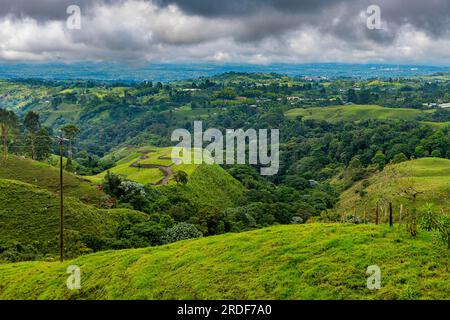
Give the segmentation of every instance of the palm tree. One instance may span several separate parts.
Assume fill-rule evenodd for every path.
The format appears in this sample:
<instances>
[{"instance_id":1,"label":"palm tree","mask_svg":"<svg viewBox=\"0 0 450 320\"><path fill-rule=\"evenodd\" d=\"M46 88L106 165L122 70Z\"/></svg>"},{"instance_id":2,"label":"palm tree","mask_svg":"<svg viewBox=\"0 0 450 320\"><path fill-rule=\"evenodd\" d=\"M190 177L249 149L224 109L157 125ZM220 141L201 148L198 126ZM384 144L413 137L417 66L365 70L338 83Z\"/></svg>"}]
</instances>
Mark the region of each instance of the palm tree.
<instances>
[{"instance_id":1,"label":"palm tree","mask_svg":"<svg viewBox=\"0 0 450 320\"><path fill-rule=\"evenodd\" d=\"M8 144L10 137L12 133L18 130L19 126L19 120L15 113L13 111L9 111L2 109L0 109L0 136L1 136L3 140L4 159L6 162L8 155Z\"/></svg>"}]
</instances>

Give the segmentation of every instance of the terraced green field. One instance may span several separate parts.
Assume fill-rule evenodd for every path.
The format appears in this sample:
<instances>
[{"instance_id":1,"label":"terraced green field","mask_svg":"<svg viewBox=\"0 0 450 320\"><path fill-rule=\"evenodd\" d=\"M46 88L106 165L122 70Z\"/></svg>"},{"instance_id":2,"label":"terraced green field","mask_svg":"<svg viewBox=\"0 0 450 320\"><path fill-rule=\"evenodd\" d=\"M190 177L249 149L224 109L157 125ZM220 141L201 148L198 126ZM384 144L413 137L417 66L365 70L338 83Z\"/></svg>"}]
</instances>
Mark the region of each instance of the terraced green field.
<instances>
[{"instance_id":1,"label":"terraced green field","mask_svg":"<svg viewBox=\"0 0 450 320\"><path fill-rule=\"evenodd\" d=\"M169 245L142 249L100 252L62 263L30 262L0 265L0 299L409 299L450 299L448 263L450 259L450 251L444 246L437 245L433 240L433 235L427 232L420 232L417 239L411 239L406 233L383 226L334 224L310 224L304 225L279 226L238 234L228 234L194 240L183 241ZM68 265L78 265L81 270L81 290L70 291L66 286ZM378 265L381 271L381 290L371 290L367 288L367 266Z\"/></svg>"},{"instance_id":2,"label":"terraced green field","mask_svg":"<svg viewBox=\"0 0 450 320\"><path fill-rule=\"evenodd\" d=\"M125 148L118 150L111 155L106 157L112 158L121 158L114 167L95 176L87 177L86 178L94 182L101 182L108 172L125 175L131 180L144 184L156 184L164 178L163 172L158 168L141 168L131 166L135 163L146 164L146 165L151 164L166 166L172 165L172 160L161 160L157 157L164 156L170 157L171 148L165 148L161 149L150 147L144 147L142 148Z\"/></svg>"},{"instance_id":3,"label":"terraced green field","mask_svg":"<svg viewBox=\"0 0 450 320\"><path fill-rule=\"evenodd\" d=\"M101 182L108 172L125 175L129 179L144 184L158 184L166 176L158 166L170 168L172 174L178 171L185 171L189 176L197 169L198 165L191 163L193 164L176 164L171 160L172 147L162 148L150 147L132 148L133 147L119 149L106 156L105 159L119 159L114 167L95 176L87 177L85 178L97 183ZM167 184L172 186L175 182L171 175Z\"/></svg>"},{"instance_id":4,"label":"terraced green field","mask_svg":"<svg viewBox=\"0 0 450 320\"><path fill-rule=\"evenodd\" d=\"M195 203L201 206L213 206L221 208L226 208L232 206L243 194L245 189L240 182L235 179L222 168L218 165L196 164L176 164L171 160L172 147L165 148L145 147L140 148L123 148L115 151L106 157L113 159L124 157L115 164L117 165L108 170L110 172L127 176L128 179L144 184L151 184L161 187L169 188L166 192L176 192L190 199ZM172 175L178 171L185 171L188 175L188 184L177 186ZM94 176L86 178L96 183L101 183L107 173L106 171ZM165 176L159 166L166 167L173 174L169 176L168 183L160 183ZM193 163L194 152L192 152L191 157ZM136 163L142 166L137 168ZM148 168L149 165L155 168Z\"/></svg>"}]
</instances>

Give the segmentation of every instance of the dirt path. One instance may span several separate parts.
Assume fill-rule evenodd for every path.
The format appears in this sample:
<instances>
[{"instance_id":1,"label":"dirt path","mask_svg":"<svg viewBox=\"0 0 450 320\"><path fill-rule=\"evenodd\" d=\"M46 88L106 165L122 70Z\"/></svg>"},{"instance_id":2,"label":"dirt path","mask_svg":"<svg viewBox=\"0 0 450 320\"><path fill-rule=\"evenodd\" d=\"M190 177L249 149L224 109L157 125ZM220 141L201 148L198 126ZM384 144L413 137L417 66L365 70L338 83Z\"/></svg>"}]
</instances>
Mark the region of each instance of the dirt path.
<instances>
[{"instance_id":1,"label":"dirt path","mask_svg":"<svg viewBox=\"0 0 450 320\"><path fill-rule=\"evenodd\" d=\"M143 154L138 161L133 162L130 166L131 167L141 169L153 169L157 168L158 169L163 173L164 177L164 178L159 181L155 184L156 186L167 185L172 177L173 177L173 170L172 168L173 164L169 166L160 165L156 164L140 164L140 159L141 160L145 160L149 158L148 154L153 151L149 150L141 151ZM172 158L164 156L161 156L157 158L160 160L172 160Z\"/></svg>"}]
</instances>

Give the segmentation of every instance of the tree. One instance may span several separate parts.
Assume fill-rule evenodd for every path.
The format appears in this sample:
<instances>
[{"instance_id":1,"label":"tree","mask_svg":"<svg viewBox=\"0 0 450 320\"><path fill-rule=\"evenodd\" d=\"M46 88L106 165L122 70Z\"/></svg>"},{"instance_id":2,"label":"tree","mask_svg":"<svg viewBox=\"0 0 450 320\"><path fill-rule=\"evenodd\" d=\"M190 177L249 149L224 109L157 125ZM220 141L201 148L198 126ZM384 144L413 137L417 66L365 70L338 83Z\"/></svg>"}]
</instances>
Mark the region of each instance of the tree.
<instances>
[{"instance_id":1,"label":"tree","mask_svg":"<svg viewBox=\"0 0 450 320\"><path fill-rule=\"evenodd\" d=\"M377 151L377 152L373 158L372 159L372 164L376 165L381 172L383 170L385 165L386 165L386 157L383 153L382 151Z\"/></svg>"},{"instance_id":2,"label":"tree","mask_svg":"<svg viewBox=\"0 0 450 320\"><path fill-rule=\"evenodd\" d=\"M433 150L430 156L433 157L438 158L442 156L442 154L440 150L438 149L434 149L436 150Z\"/></svg>"},{"instance_id":3,"label":"tree","mask_svg":"<svg viewBox=\"0 0 450 320\"><path fill-rule=\"evenodd\" d=\"M48 129L46 128L41 128L37 133L35 141L35 159L38 160L44 160L48 158L51 153L52 149L52 145L53 141Z\"/></svg>"},{"instance_id":4,"label":"tree","mask_svg":"<svg viewBox=\"0 0 450 320\"><path fill-rule=\"evenodd\" d=\"M358 97L355 90L353 89L349 89L347 93L347 100L348 102L357 103L358 99Z\"/></svg>"},{"instance_id":5,"label":"tree","mask_svg":"<svg viewBox=\"0 0 450 320\"><path fill-rule=\"evenodd\" d=\"M422 146L420 145L416 147L414 152L416 156L417 157L421 158L423 157L427 157L429 154L429 152Z\"/></svg>"},{"instance_id":6,"label":"tree","mask_svg":"<svg viewBox=\"0 0 450 320\"><path fill-rule=\"evenodd\" d=\"M19 126L19 122L18 118L13 111L9 111L2 109L0 109L0 134L3 140L3 148L5 161L6 161L8 154L8 144L12 133L18 130Z\"/></svg>"},{"instance_id":7,"label":"tree","mask_svg":"<svg viewBox=\"0 0 450 320\"><path fill-rule=\"evenodd\" d=\"M26 143L28 146L29 144L31 157L33 160L36 159L36 142L38 131L40 130L41 126L39 120L39 116L36 112L32 111L29 111L26 115L24 121L24 125L27 132L26 135Z\"/></svg>"},{"instance_id":8,"label":"tree","mask_svg":"<svg viewBox=\"0 0 450 320\"><path fill-rule=\"evenodd\" d=\"M73 167L72 165L73 151L73 141L75 137L80 131L80 129L74 125L71 124L66 126L61 129L64 133L65 137L69 140L68 157L67 161L66 168L68 171L72 171Z\"/></svg>"},{"instance_id":9,"label":"tree","mask_svg":"<svg viewBox=\"0 0 450 320\"><path fill-rule=\"evenodd\" d=\"M392 161L393 164L398 164L403 162L408 161L408 159L404 153L400 153L395 155Z\"/></svg>"},{"instance_id":10,"label":"tree","mask_svg":"<svg viewBox=\"0 0 450 320\"><path fill-rule=\"evenodd\" d=\"M180 170L174 173L174 178L177 184L181 184L186 185L188 181L188 174L185 172Z\"/></svg>"}]
</instances>

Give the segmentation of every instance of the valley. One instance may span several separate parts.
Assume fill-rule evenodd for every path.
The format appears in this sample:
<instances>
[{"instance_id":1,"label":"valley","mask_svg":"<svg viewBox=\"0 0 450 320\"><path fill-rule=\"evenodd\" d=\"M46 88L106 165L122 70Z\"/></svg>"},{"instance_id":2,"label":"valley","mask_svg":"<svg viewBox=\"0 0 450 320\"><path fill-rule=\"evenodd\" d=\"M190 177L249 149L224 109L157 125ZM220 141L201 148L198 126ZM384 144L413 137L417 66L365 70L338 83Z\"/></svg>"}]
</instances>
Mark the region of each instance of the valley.
<instances>
[{"instance_id":1,"label":"valley","mask_svg":"<svg viewBox=\"0 0 450 320\"><path fill-rule=\"evenodd\" d=\"M369 79L321 77L313 78L275 74L229 72L210 77L168 82L132 82L116 83L81 80L0 80L0 223L0 299L388 299L448 299L450 211L450 110L438 106L450 100L449 74L389 79L385 78ZM172 157L173 145L171 134L176 128L194 132L194 121L201 121L204 127L224 132L228 129L280 129L279 170L275 176L262 176L260 164L185 164ZM59 207L59 135L66 137L63 145L65 262L58 263ZM83 275L82 290L70 291L65 288L66 269L70 265L80 266ZM366 287L366 268L378 264L382 272L382 288L373 292Z\"/></svg>"}]
</instances>

